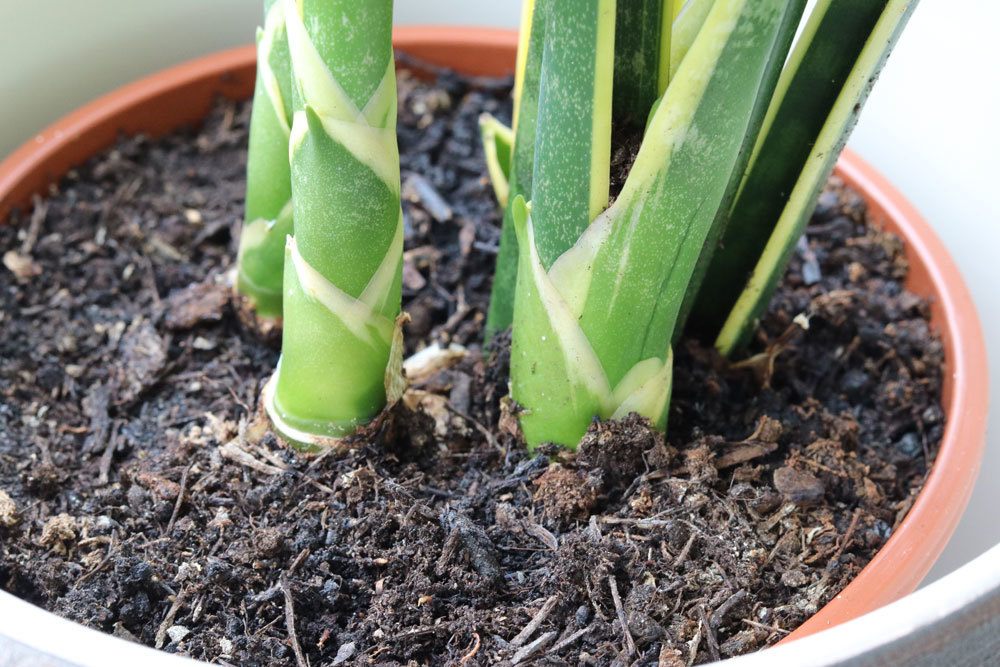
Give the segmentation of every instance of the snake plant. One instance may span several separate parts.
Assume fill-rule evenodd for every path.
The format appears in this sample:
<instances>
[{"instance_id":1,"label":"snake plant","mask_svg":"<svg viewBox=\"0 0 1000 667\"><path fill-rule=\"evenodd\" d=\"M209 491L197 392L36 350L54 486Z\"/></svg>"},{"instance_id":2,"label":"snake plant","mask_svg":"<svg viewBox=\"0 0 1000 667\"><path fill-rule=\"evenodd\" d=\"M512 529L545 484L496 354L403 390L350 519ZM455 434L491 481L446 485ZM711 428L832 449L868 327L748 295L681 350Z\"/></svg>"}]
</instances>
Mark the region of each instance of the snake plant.
<instances>
[{"instance_id":1,"label":"snake plant","mask_svg":"<svg viewBox=\"0 0 1000 667\"><path fill-rule=\"evenodd\" d=\"M520 255L514 308L511 370L513 398L526 409L520 421L529 444L551 441L574 446L594 417L611 418L637 412L664 428L669 401L672 370L671 339L690 276L719 216L715 214L732 195L733 175L761 119L759 100L773 84L772 68L784 58L777 47L789 41L804 2L717 0L672 80L664 57L658 61L669 83L648 124L640 150L621 193L608 208L613 77L616 47L634 49L635 45L601 37L614 34L615 8L613 1L583 2L593 13L556 11L557 3L539 5L546 18L537 128L531 208L519 199L511 204ZM589 20L595 26L589 39L583 39L576 23ZM558 96L559 104L544 104L548 94Z\"/></svg>"},{"instance_id":2,"label":"snake plant","mask_svg":"<svg viewBox=\"0 0 1000 667\"><path fill-rule=\"evenodd\" d=\"M291 176L288 155L288 145L292 114L292 96L290 58L286 34L283 1L279 0L265 0L265 26L257 34L257 77L252 112L249 141L245 214L246 220L240 243L236 290L251 301L258 316L265 319L275 319L281 317L284 248L286 236L292 232Z\"/></svg>"},{"instance_id":3,"label":"snake plant","mask_svg":"<svg viewBox=\"0 0 1000 667\"><path fill-rule=\"evenodd\" d=\"M318 446L350 434L384 407L386 379L400 311L403 237L396 124L396 82L392 47L392 0L282 0L290 57L294 114L287 148L290 161L294 232L285 245L282 352L275 375L265 389L264 404L276 428L289 439L305 446Z\"/></svg>"},{"instance_id":4,"label":"snake plant","mask_svg":"<svg viewBox=\"0 0 1000 667\"><path fill-rule=\"evenodd\" d=\"M512 326L511 387L529 447L548 441L574 447L592 421L638 413L663 430L669 409L674 343L684 329L711 337L724 355L739 351L772 293L875 78L917 0L819 0L800 32L806 0L524 0L514 91L513 128L487 116L480 120L487 167L505 216L486 331L491 334ZM285 437L308 448L333 443L376 415L399 387L402 242L394 67L391 49L392 0L269 0L259 43L259 67L248 172L247 224L241 246L239 288L266 318L283 314L282 357L262 397L273 424ZM621 191L612 192L613 135L642 137Z\"/></svg>"},{"instance_id":5,"label":"snake plant","mask_svg":"<svg viewBox=\"0 0 1000 667\"><path fill-rule=\"evenodd\" d=\"M491 333L512 325L511 394L523 410L520 423L529 445L550 441L574 447L594 418L617 418L635 411L664 429L669 405L673 343L685 327L710 334L725 355L737 350L770 296L881 64L915 3L911 0L821 0L813 11L792 54L788 55L807 3L803 0L537 0L527 3L517 75L516 126L506 135L488 118L483 123L488 160L507 204L489 325ZM638 128L643 140L620 194L608 201L612 128Z\"/></svg>"}]
</instances>

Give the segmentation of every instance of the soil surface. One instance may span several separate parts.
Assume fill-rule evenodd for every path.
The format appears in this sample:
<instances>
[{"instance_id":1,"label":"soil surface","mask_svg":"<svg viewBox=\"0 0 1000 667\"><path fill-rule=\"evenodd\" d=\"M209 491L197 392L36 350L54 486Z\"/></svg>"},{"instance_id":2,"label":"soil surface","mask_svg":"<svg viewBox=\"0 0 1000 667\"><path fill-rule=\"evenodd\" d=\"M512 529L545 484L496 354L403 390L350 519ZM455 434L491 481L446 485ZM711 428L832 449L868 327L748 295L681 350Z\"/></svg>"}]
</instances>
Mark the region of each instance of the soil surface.
<instances>
[{"instance_id":1,"label":"soil surface","mask_svg":"<svg viewBox=\"0 0 1000 667\"><path fill-rule=\"evenodd\" d=\"M685 665L753 651L779 640L843 588L892 533L920 488L942 433L941 346L928 329L926 303L901 288L907 269L898 239L866 226L863 201L834 180L824 195L748 360L730 366L695 340L679 345L670 432L666 441L636 418L594 426L576 456L556 449L534 457L523 448L506 402L506 353L481 354L481 330L499 232L499 217L482 161L476 118L486 110L509 119L508 83L444 76L433 86L402 77L400 123L406 223L405 301L410 352L436 341L466 344L470 353L455 366L417 378L405 398L345 456L302 457L284 448L254 420L259 389L276 362L277 351L240 326L226 287L242 213L248 104L221 103L203 128L155 140L130 138L78 169L0 234L0 484L0 587L68 618L128 639L203 660L240 665L499 664Z\"/></svg>"}]
</instances>

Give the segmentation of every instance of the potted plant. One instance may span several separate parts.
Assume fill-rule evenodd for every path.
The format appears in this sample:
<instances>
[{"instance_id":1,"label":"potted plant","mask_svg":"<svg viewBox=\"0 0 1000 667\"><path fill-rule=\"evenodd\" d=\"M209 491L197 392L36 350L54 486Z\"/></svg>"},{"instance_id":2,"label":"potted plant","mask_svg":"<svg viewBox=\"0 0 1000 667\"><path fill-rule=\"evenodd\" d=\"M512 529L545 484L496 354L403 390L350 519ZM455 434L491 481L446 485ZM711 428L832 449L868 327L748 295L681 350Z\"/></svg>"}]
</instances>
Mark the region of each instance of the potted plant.
<instances>
[{"instance_id":1,"label":"potted plant","mask_svg":"<svg viewBox=\"0 0 1000 667\"><path fill-rule=\"evenodd\" d=\"M841 184L823 201L829 256L847 239L871 254L820 260L799 241L873 79L915 2L819 3L788 56L806 4L768 1L527 3L517 60L512 127L479 111L505 113L494 83L406 84L398 151L390 1L317 3L269 1L258 43L244 226L235 281L241 325L228 315L217 275L228 260L199 248L223 226L161 238L155 215L133 243L175 266L151 272L153 297L125 296L142 318L100 330L101 340L123 363L83 369L86 423L42 442L42 468L5 476L0 531L82 581L35 575L16 554L4 553L4 587L122 636L202 657L245 660L265 649L276 662L394 660L525 661L544 654L677 662L736 654L782 638L878 552L842 593L796 630L798 636L853 617L912 590L940 551L967 499L981 450L985 403L981 340L969 296L934 238L891 189L853 158L840 166ZM157 134L204 116L218 91L242 99L250 93L251 55L242 51L180 69L84 110L0 168L1 214L107 144L119 129ZM475 311L452 292L432 339L408 340L402 300L417 318L451 260L470 296L489 274L468 261L483 221L455 222L459 192L484 191L487 172L504 212L488 319L456 346L456 328ZM514 64L514 38L505 34L423 30L398 33L396 46L419 59L474 74L501 74ZM204 364L239 347L234 399L194 424L188 412L201 403L157 386L177 366ZM66 494L49 446L96 450L100 476L83 507ZM23 290L43 271L33 255L74 236L43 237L44 203L4 262ZM431 125L447 111L449 123L480 121L486 160L471 177L444 174L478 139ZM871 228L844 186L862 191L870 219L905 237L909 287L934 299L930 311L898 290L904 254ZM281 329L282 360L263 391L257 420L238 403L256 399L256 373L271 361L257 333ZM764 323L769 339L749 340L793 257L798 275L837 266L838 278L794 280ZM949 371L937 382L934 353L917 353L911 339L933 346L924 316L939 324ZM231 108L195 145L207 155L234 140ZM860 443L848 411L896 420L873 431L887 442ZM813 386L829 403L810 402L796 367L837 376L836 388ZM877 315L846 307L838 283L887 306ZM241 606L266 619L244 634L230 627ZM175 555L132 547L137 525ZM50 206L70 211L87 184L53 196ZM414 166L421 163L450 185L448 202ZM857 368L808 367L808 355L856 362ZM147 416L182 400L181 425ZM919 497L924 460L939 435L941 450ZM188 275L199 281L161 296L155 281L175 282ZM502 332L512 325L509 402ZM141 424L161 424L164 450L149 443ZM120 155L87 172L100 186ZM110 601L95 601L88 579L111 587ZM868 475L878 447L887 448L879 477ZM206 223L198 208L186 207L183 218L196 227ZM110 208L136 193L123 181ZM157 160L140 146L125 161ZM865 394L898 391L888 406ZM884 329L851 328L844 315ZM104 251L80 246L93 266ZM142 258L118 275L128 285ZM166 164L186 164L182 147ZM448 98L448 84L472 94ZM930 413L901 411L905 400ZM944 400L947 424L933 411Z\"/></svg>"}]
</instances>

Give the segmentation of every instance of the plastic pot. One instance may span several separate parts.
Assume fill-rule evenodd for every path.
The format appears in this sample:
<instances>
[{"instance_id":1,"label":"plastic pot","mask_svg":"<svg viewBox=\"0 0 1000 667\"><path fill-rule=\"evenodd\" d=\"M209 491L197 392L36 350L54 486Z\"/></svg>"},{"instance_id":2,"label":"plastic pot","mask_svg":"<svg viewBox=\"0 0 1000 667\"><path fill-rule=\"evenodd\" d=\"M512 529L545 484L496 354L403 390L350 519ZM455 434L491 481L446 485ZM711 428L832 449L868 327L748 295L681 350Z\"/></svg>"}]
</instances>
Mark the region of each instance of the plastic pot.
<instances>
[{"instance_id":1,"label":"plastic pot","mask_svg":"<svg viewBox=\"0 0 1000 667\"><path fill-rule=\"evenodd\" d=\"M849 150L841 157L836 172L866 199L873 221L903 238L910 267L907 288L931 300L932 325L942 338L945 350L944 407L948 420L939 453L927 481L903 522L876 556L843 591L786 639L786 643L862 616L915 590L945 547L971 495L985 444L988 382L985 346L974 304L960 274L937 236L914 208L884 178ZM204 119L218 94L238 100L251 97L255 74L254 48L245 47L198 59L128 85L70 114L26 143L0 164L0 221L5 220L12 206L27 206L33 194L41 193L73 167L113 144L120 133L158 136ZM497 76L512 73L516 48L516 34L500 30L440 28L403 28L395 34L396 47L428 65L451 67L469 74ZM0 592L0 661L3 665L2 635L18 640L7 621L26 605ZM139 649L146 660L168 659L163 653L153 659L144 649L79 628L90 644L117 645L128 654ZM31 611L32 626L65 627L67 622L39 609ZM42 632L43 637L55 638L59 632ZM40 646L36 641L25 641L28 646Z\"/></svg>"}]
</instances>

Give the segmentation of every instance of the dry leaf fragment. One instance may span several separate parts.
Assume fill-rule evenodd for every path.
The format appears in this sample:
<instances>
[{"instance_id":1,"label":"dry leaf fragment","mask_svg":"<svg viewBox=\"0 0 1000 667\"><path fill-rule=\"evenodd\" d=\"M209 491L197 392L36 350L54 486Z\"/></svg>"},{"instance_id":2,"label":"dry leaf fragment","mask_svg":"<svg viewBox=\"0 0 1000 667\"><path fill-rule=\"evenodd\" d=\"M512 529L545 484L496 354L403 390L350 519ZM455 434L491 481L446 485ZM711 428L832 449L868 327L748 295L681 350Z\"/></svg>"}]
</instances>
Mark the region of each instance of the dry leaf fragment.
<instances>
[{"instance_id":1,"label":"dry leaf fragment","mask_svg":"<svg viewBox=\"0 0 1000 667\"><path fill-rule=\"evenodd\" d=\"M25 281L42 274L42 268L29 255L25 255L13 250L9 250L3 256L3 263L6 268L11 271L19 281Z\"/></svg>"}]
</instances>

